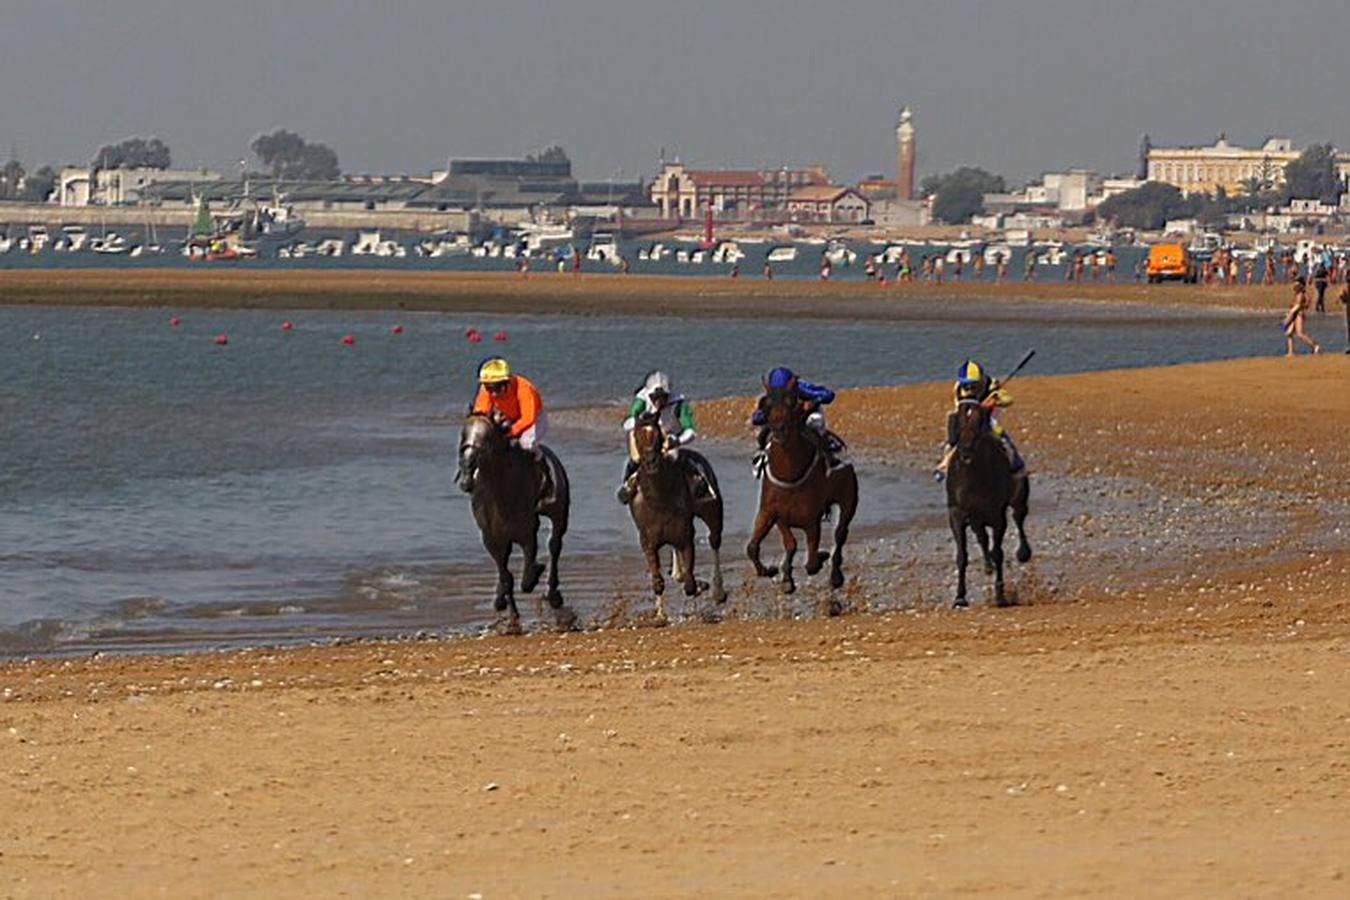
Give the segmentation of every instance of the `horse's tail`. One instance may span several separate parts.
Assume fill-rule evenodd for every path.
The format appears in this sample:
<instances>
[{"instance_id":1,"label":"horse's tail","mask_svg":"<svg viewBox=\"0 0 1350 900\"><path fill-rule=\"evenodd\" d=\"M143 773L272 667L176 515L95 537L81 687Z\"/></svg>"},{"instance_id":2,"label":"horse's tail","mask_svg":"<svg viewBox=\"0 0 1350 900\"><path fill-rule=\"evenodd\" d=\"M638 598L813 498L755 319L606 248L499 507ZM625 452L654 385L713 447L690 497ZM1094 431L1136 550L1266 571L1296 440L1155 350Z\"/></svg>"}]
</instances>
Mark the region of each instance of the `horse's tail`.
<instances>
[{"instance_id":1,"label":"horse's tail","mask_svg":"<svg viewBox=\"0 0 1350 900\"><path fill-rule=\"evenodd\" d=\"M566 470L559 457L548 446L540 445L540 450L549 468L553 483L555 502L554 507L562 511L565 520L567 510L570 506L570 480Z\"/></svg>"}]
</instances>

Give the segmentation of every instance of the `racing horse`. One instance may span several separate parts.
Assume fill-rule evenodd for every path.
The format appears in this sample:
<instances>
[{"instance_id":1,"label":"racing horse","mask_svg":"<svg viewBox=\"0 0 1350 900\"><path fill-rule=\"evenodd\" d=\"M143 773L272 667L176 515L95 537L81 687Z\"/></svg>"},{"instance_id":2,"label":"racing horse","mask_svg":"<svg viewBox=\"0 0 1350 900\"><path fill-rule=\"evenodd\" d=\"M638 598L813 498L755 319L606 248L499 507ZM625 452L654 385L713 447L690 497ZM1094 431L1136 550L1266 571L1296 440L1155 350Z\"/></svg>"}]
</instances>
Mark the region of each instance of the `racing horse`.
<instances>
[{"instance_id":1,"label":"racing horse","mask_svg":"<svg viewBox=\"0 0 1350 900\"><path fill-rule=\"evenodd\" d=\"M664 600L665 583L659 552L668 545L673 549L675 557L674 575L681 581L685 595L691 598L708 585L697 582L694 573L695 549L695 519L702 520L708 531L708 540L713 559L712 600L720 605L726 599L720 562L723 522L723 500L712 467L702 455L684 448L678 451L684 460L672 458L666 437L656 416L643 416L636 425L631 437L637 459L636 492L628 506L648 565L659 619L666 619ZM697 496L689 467L694 467L707 482L712 496Z\"/></svg>"},{"instance_id":2,"label":"racing horse","mask_svg":"<svg viewBox=\"0 0 1350 900\"><path fill-rule=\"evenodd\" d=\"M559 587L559 559L569 519L571 486L562 463L550 449L540 446L552 483L551 497L541 505L539 467L532 454L512 445L500 426L489 416L473 413L467 414L460 436L457 486L470 495L473 512L485 547L497 566L498 576L494 605L498 613L509 613L504 630L510 633L520 633L520 618L514 595L514 578L508 566L513 547L521 547L525 564L520 584L521 593L532 593L547 567L537 561L539 527L541 516L550 520L548 580L547 599L559 627L570 628L576 622L576 614L567 607Z\"/></svg>"},{"instance_id":3,"label":"racing horse","mask_svg":"<svg viewBox=\"0 0 1350 900\"><path fill-rule=\"evenodd\" d=\"M764 420L768 433L759 506L747 552L758 576L771 578L779 575L779 568L761 563L760 545L770 529L777 525L785 551L781 571L781 591L790 594L795 590L792 566L798 543L792 529L804 531L807 543L806 574L818 574L826 561L831 561L830 584L835 590L844 584L843 551L858 504L858 480L851 463L830 467L824 440L806 424L806 413L795 387L768 391L763 402ZM832 508L837 508L833 553L820 552L821 522ZM837 603L831 602L831 613L839 611Z\"/></svg>"},{"instance_id":4,"label":"racing horse","mask_svg":"<svg viewBox=\"0 0 1350 900\"><path fill-rule=\"evenodd\" d=\"M1014 478L1006 452L991 428L989 408L974 399L962 400L948 419L948 443L955 448L946 479L949 522L957 547L958 586L955 607L966 607L967 529L973 531L982 551L986 572L995 574L995 600L999 608L1008 605L1005 593L1003 540L1007 527L1007 511L1010 507L1020 537L1016 557L1019 563L1027 563L1033 555L1024 530L1029 500L1029 481L1028 477Z\"/></svg>"}]
</instances>

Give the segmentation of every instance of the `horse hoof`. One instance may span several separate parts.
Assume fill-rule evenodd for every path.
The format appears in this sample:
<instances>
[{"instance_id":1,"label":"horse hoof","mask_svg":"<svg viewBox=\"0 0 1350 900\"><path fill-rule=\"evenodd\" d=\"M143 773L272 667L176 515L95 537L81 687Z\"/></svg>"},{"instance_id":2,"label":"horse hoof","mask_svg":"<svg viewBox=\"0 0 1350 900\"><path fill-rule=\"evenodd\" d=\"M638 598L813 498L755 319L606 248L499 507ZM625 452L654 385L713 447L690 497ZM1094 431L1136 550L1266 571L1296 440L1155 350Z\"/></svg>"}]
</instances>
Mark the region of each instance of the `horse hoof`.
<instances>
[{"instance_id":1,"label":"horse hoof","mask_svg":"<svg viewBox=\"0 0 1350 900\"><path fill-rule=\"evenodd\" d=\"M759 572L759 576L765 578L774 578L778 576L780 570L775 566L768 566Z\"/></svg>"},{"instance_id":2,"label":"horse hoof","mask_svg":"<svg viewBox=\"0 0 1350 900\"><path fill-rule=\"evenodd\" d=\"M995 599L996 606L999 608L1005 608L1011 605L1005 596L1001 594L998 594Z\"/></svg>"},{"instance_id":3,"label":"horse hoof","mask_svg":"<svg viewBox=\"0 0 1350 900\"><path fill-rule=\"evenodd\" d=\"M497 612L505 612L509 605L509 599L503 595L495 598L494 601L494 610Z\"/></svg>"},{"instance_id":4,"label":"horse hoof","mask_svg":"<svg viewBox=\"0 0 1350 900\"><path fill-rule=\"evenodd\" d=\"M536 564L532 569L525 573L520 586L523 593L531 593L538 584L546 569L545 565L541 564Z\"/></svg>"},{"instance_id":5,"label":"horse hoof","mask_svg":"<svg viewBox=\"0 0 1350 900\"><path fill-rule=\"evenodd\" d=\"M784 580L781 585L781 592L786 595L790 595L795 593L796 587L795 582L791 580Z\"/></svg>"},{"instance_id":6,"label":"horse hoof","mask_svg":"<svg viewBox=\"0 0 1350 900\"><path fill-rule=\"evenodd\" d=\"M726 591L723 588L719 587L714 590L711 598L712 602L717 605L722 605L726 603L728 596Z\"/></svg>"},{"instance_id":7,"label":"horse hoof","mask_svg":"<svg viewBox=\"0 0 1350 900\"><path fill-rule=\"evenodd\" d=\"M1019 563L1026 563L1030 561L1033 556L1031 546L1024 544L1018 547L1016 558Z\"/></svg>"},{"instance_id":8,"label":"horse hoof","mask_svg":"<svg viewBox=\"0 0 1350 900\"><path fill-rule=\"evenodd\" d=\"M961 609L968 608L969 604L968 600L963 597L955 600L953 604L953 608Z\"/></svg>"},{"instance_id":9,"label":"horse hoof","mask_svg":"<svg viewBox=\"0 0 1350 900\"><path fill-rule=\"evenodd\" d=\"M547 595L547 601L552 609L558 610L563 608L565 603L564 597L559 589L553 587Z\"/></svg>"},{"instance_id":10,"label":"horse hoof","mask_svg":"<svg viewBox=\"0 0 1350 900\"><path fill-rule=\"evenodd\" d=\"M576 628L578 616L571 608L564 606L559 606L555 611L555 626L560 631L570 631Z\"/></svg>"},{"instance_id":11,"label":"horse hoof","mask_svg":"<svg viewBox=\"0 0 1350 900\"><path fill-rule=\"evenodd\" d=\"M495 626L496 633L506 636L518 636L524 634L519 617L508 617L503 619L499 619Z\"/></svg>"},{"instance_id":12,"label":"horse hoof","mask_svg":"<svg viewBox=\"0 0 1350 900\"><path fill-rule=\"evenodd\" d=\"M831 571L830 582L832 589L842 588L845 582L845 577L842 570L836 569Z\"/></svg>"},{"instance_id":13,"label":"horse hoof","mask_svg":"<svg viewBox=\"0 0 1350 900\"><path fill-rule=\"evenodd\" d=\"M665 585L664 578L660 576L657 576L652 579L652 591L655 596L659 597L663 595L665 591Z\"/></svg>"},{"instance_id":14,"label":"horse hoof","mask_svg":"<svg viewBox=\"0 0 1350 900\"><path fill-rule=\"evenodd\" d=\"M987 576L995 574L995 567L993 563L986 561L984 564L984 572Z\"/></svg>"},{"instance_id":15,"label":"horse hoof","mask_svg":"<svg viewBox=\"0 0 1350 900\"><path fill-rule=\"evenodd\" d=\"M837 600L832 599L828 603L826 609L826 613L828 617L839 617L843 612L843 605Z\"/></svg>"}]
</instances>

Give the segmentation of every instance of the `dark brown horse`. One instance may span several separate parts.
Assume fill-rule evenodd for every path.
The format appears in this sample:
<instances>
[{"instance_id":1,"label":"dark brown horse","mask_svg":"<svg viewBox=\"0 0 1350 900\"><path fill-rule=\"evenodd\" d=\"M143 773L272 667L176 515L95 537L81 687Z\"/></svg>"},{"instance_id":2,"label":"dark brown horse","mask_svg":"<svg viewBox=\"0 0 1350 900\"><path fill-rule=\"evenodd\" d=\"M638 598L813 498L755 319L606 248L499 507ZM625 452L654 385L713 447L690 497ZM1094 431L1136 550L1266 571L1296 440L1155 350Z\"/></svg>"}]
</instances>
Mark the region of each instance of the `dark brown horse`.
<instances>
[{"instance_id":1,"label":"dark brown horse","mask_svg":"<svg viewBox=\"0 0 1350 900\"><path fill-rule=\"evenodd\" d=\"M768 431L767 462L761 487L759 508L747 552L759 577L775 577L780 569L761 563L759 546L770 529L777 525L785 550L781 573L782 591L791 594L795 589L791 566L798 545L792 529L803 530L807 541L806 574L816 575L827 560L831 562L830 584L833 589L844 585L843 550L858 503L858 480L851 464L830 468L824 439L807 426L801 400L795 388L767 392L763 407ZM831 508L837 508L833 554L820 552L822 520Z\"/></svg>"},{"instance_id":2,"label":"dark brown horse","mask_svg":"<svg viewBox=\"0 0 1350 900\"><path fill-rule=\"evenodd\" d=\"M572 627L576 614L567 608L559 588L559 558L568 523L570 504L570 487L565 469L552 451L541 447L553 483L552 498L541 507L539 467L530 453L512 446L498 424L485 415L467 415L460 437L458 486L471 496L472 509L485 546L498 568L498 579L494 604L497 612L509 612L504 630L519 633L519 615L514 596L514 579L507 565L514 546L520 546L525 560L520 586L522 593L532 593L547 567L537 562L538 534L541 516L550 519L548 590L546 598L560 627Z\"/></svg>"},{"instance_id":3,"label":"dark brown horse","mask_svg":"<svg viewBox=\"0 0 1350 900\"><path fill-rule=\"evenodd\" d=\"M995 597L998 607L1006 606L1002 545L1007 526L1007 511L1010 506L1019 535L1018 563L1030 561L1032 551L1025 534L1024 522L1028 512L1029 481L1027 477L1015 478L1005 450L991 428L989 409L975 400L962 401L948 421L949 443L955 447L947 478L947 500L950 527L957 543L958 588L954 606L966 607L967 529L973 530L983 555L986 571L995 573Z\"/></svg>"},{"instance_id":4,"label":"dark brown horse","mask_svg":"<svg viewBox=\"0 0 1350 900\"><path fill-rule=\"evenodd\" d=\"M685 595L691 598L708 585L696 581L694 572L695 550L695 519L702 520L708 531L708 539L713 559L712 600L720 605L726 598L720 564L720 550L723 526L723 501L712 467L702 456L687 449L678 451L685 460L672 459L667 447L666 438L656 417L643 417L634 429L632 438L638 455L637 492L628 505L648 564L658 616L665 620L664 596L665 584L659 552L667 545L673 549L675 557L674 575L681 581ZM708 482L712 496L697 496L692 484L690 467L695 467Z\"/></svg>"}]
</instances>

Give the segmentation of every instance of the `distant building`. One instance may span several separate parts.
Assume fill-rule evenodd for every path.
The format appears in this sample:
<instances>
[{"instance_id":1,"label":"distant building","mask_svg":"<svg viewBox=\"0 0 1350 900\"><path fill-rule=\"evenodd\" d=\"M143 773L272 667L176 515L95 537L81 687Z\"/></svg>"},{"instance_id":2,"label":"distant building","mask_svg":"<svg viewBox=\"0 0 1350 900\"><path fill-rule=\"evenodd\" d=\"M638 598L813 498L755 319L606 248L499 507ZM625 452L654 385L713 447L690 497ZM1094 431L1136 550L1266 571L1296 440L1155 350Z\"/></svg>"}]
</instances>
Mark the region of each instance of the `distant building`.
<instances>
[{"instance_id":1,"label":"distant building","mask_svg":"<svg viewBox=\"0 0 1350 900\"><path fill-rule=\"evenodd\" d=\"M204 170L176 170L142 167L132 168L95 169L88 167L64 167L58 175L56 199L61 206L110 206L133 205L140 203L143 191L151 185L166 182L212 182L220 179L220 174Z\"/></svg>"},{"instance_id":2,"label":"distant building","mask_svg":"<svg viewBox=\"0 0 1350 900\"><path fill-rule=\"evenodd\" d=\"M804 223L858 224L870 220L870 202L858 192L850 188L833 185L813 185L797 189L788 197L788 211L793 221Z\"/></svg>"},{"instance_id":3,"label":"distant building","mask_svg":"<svg viewBox=\"0 0 1350 900\"><path fill-rule=\"evenodd\" d=\"M720 218L746 220L772 217L771 213L786 214L791 194L802 187L831 185L829 174L823 166L815 165L804 169L726 170L692 170L679 162L665 163L650 189L651 202L659 208L661 217L669 219L698 217L710 206Z\"/></svg>"},{"instance_id":4,"label":"distant building","mask_svg":"<svg viewBox=\"0 0 1350 900\"><path fill-rule=\"evenodd\" d=\"M1213 193L1220 187L1231 195L1243 193L1247 182L1255 178L1271 188L1284 183L1284 166L1300 157L1300 153L1286 137L1271 137L1259 148L1246 148L1230 144L1222 134L1214 145L1203 147L1149 147L1148 152L1148 180L1174 185L1184 193Z\"/></svg>"}]
</instances>

